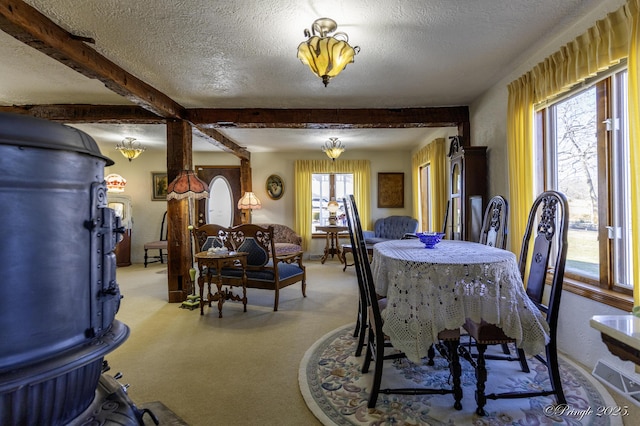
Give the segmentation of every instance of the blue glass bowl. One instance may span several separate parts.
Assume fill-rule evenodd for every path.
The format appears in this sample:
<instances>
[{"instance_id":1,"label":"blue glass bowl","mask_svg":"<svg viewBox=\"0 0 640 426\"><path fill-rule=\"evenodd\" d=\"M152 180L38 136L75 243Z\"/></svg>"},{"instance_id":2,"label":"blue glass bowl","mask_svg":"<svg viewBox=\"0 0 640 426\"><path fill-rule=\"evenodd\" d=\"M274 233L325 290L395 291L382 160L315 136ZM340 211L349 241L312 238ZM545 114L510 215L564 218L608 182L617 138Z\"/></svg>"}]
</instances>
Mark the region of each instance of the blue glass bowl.
<instances>
[{"instance_id":1,"label":"blue glass bowl","mask_svg":"<svg viewBox=\"0 0 640 426\"><path fill-rule=\"evenodd\" d=\"M433 248L441 241L445 234L443 233L432 232L428 233L418 233L416 234L421 242L425 245L425 248Z\"/></svg>"}]
</instances>

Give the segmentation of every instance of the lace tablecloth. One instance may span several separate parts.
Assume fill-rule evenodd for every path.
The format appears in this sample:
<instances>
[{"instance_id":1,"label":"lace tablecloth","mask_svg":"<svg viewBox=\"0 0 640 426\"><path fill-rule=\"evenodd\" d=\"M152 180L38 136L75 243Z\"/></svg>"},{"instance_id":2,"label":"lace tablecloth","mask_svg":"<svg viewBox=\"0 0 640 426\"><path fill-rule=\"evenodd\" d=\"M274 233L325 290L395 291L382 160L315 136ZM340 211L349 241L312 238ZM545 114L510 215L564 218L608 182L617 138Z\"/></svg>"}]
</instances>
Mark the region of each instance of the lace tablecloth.
<instances>
[{"instance_id":1,"label":"lace tablecloth","mask_svg":"<svg viewBox=\"0 0 640 426\"><path fill-rule=\"evenodd\" d=\"M415 362L426 356L429 348L437 339L438 332L445 329L456 329L462 326L467 317L475 321L483 320L499 325L508 336L515 339L519 347L529 354L537 354L543 351L548 339L548 325L537 308L527 296L519 272L515 255L511 252L471 242L443 240L434 249L428 249L417 239L385 241L374 245L372 267L377 294L387 296L387 306L383 313L384 321L383 331L389 336L394 346L405 353L409 359Z\"/></svg>"}]
</instances>

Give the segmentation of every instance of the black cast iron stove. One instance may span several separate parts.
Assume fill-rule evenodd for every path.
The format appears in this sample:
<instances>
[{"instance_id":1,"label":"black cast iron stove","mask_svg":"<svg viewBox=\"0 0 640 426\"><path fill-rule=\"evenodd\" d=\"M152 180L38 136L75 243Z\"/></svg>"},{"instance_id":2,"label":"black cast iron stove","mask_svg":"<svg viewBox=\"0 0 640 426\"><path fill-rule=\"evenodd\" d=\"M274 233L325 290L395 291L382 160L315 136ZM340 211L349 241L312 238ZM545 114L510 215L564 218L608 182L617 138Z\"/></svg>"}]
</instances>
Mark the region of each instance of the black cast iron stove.
<instances>
[{"instance_id":1,"label":"black cast iron stove","mask_svg":"<svg viewBox=\"0 0 640 426\"><path fill-rule=\"evenodd\" d=\"M113 210L107 207L104 167L114 162L102 155L95 141L88 135L74 128L26 116L0 113L0 425L36 425L103 424L104 410L91 410L94 405L103 406L106 400L115 411L129 412L117 424L142 424L142 412L127 398L123 388L112 377L102 374L107 368L103 357L122 344L129 335L128 327L115 319L121 297L116 278L116 261L113 251L123 230Z\"/></svg>"}]
</instances>

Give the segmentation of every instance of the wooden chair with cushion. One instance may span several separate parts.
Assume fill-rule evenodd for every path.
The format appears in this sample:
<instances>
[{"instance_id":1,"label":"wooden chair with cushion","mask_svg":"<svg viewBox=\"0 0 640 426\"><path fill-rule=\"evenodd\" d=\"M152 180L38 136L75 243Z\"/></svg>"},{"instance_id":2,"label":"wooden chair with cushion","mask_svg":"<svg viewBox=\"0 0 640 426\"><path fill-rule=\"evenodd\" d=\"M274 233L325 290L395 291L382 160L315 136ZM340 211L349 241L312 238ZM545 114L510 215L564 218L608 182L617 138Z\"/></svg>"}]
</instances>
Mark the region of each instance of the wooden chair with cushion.
<instances>
[{"instance_id":1,"label":"wooden chair with cushion","mask_svg":"<svg viewBox=\"0 0 640 426\"><path fill-rule=\"evenodd\" d=\"M508 203L504 197L497 195L490 199L486 207L480 232L479 243L502 249L506 248L508 232ZM528 373L529 369L524 351L518 348L518 358L512 358L510 350L507 344L503 344L502 348L504 355L487 355L485 359L498 359L510 361L518 361L521 363L522 371Z\"/></svg>"},{"instance_id":2,"label":"wooden chair with cushion","mask_svg":"<svg viewBox=\"0 0 640 426\"><path fill-rule=\"evenodd\" d=\"M166 222L167 212L165 211L162 219L160 231L160 235L159 240L145 243L144 246L144 267L146 268L149 263L155 263L157 262L164 263L164 259L165 253L162 252L167 250L167 231ZM148 250L158 250L159 254L156 256L148 256ZM149 258L153 259L150 262Z\"/></svg>"},{"instance_id":3,"label":"wooden chair with cushion","mask_svg":"<svg viewBox=\"0 0 640 426\"><path fill-rule=\"evenodd\" d=\"M274 242L274 230L272 226L264 227L253 224L244 224L229 228L208 224L195 229L193 233L197 246L202 251L208 242L215 245L222 244L230 250L247 252L246 283L247 288L267 289L275 291L274 304L274 311L278 310L280 289L299 282L301 283L303 297L306 297L306 269L302 262L302 251L281 256L276 254ZM242 285L242 270L236 268L222 269L222 281L231 285Z\"/></svg>"},{"instance_id":4,"label":"wooden chair with cushion","mask_svg":"<svg viewBox=\"0 0 640 426\"><path fill-rule=\"evenodd\" d=\"M362 267L363 287L365 291L367 307L367 349L361 373L367 373L372 360L375 364L373 382L367 407L372 408L376 406L379 393L390 394L418 395L433 394L454 394L454 408L460 410L462 405L461 369L457 351L460 335L459 329L453 330L445 330L439 333L438 338L444 343L436 345L443 355L448 360L453 383L451 388L427 388L423 387L407 388L389 388L381 389L382 373L385 360L404 357L404 353L392 352L387 354L387 350L395 350L382 331L383 323L381 311L384 307L385 299L379 299L376 293L371 270L366 253L366 246L354 197L350 195L349 200L355 234L354 256L358 257L359 263Z\"/></svg>"},{"instance_id":5,"label":"wooden chair with cushion","mask_svg":"<svg viewBox=\"0 0 640 426\"><path fill-rule=\"evenodd\" d=\"M528 296L546 317L549 328L549 341L545 348L546 356L536 355L537 359L546 365L550 380L550 389L526 392L512 392L485 394L485 383L487 379L487 371L485 361L485 351L488 345L511 343L516 340L505 335L502 329L495 325L482 321L478 323L467 319L464 328L474 340L477 348L477 362L472 358L468 351L461 349L461 353L475 368L477 381L476 396L477 405L476 414L483 416L486 399L495 399L528 398L538 396L555 395L558 405L566 403L559 372L556 335L566 258L567 254L568 204L565 195L555 191L547 191L537 197L531 208L521 248L519 263L520 272L523 277L527 268L526 291ZM548 304L543 304L543 295L550 264L553 271Z\"/></svg>"}]
</instances>

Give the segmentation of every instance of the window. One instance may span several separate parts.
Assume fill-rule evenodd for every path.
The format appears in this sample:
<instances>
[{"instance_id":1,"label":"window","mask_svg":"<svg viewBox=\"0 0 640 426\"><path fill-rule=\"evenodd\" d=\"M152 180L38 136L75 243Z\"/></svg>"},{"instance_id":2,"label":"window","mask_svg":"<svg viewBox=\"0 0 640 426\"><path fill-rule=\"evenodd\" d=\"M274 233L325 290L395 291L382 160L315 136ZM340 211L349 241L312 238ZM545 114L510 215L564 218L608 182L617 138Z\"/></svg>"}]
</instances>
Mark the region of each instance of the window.
<instances>
[{"instance_id":1,"label":"window","mask_svg":"<svg viewBox=\"0 0 640 426\"><path fill-rule=\"evenodd\" d=\"M565 194L569 202L570 221L568 237L569 243L565 274L567 278L628 294L632 294L630 215L629 175L627 113L627 70L619 70L571 92L566 96L539 109L536 116L537 164L541 165L536 181L543 185L537 192L545 188L555 189Z\"/></svg>"},{"instance_id":2,"label":"window","mask_svg":"<svg viewBox=\"0 0 640 426\"><path fill-rule=\"evenodd\" d=\"M340 207L336 215L338 219L337 224L342 225L346 224L344 213L343 198L353 193L353 174L312 174L312 212L311 231L315 234L317 226L325 226L329 225L329 212L327 208L329 200L335 200L339 203Z\"/></svg>"}]
</instances>

